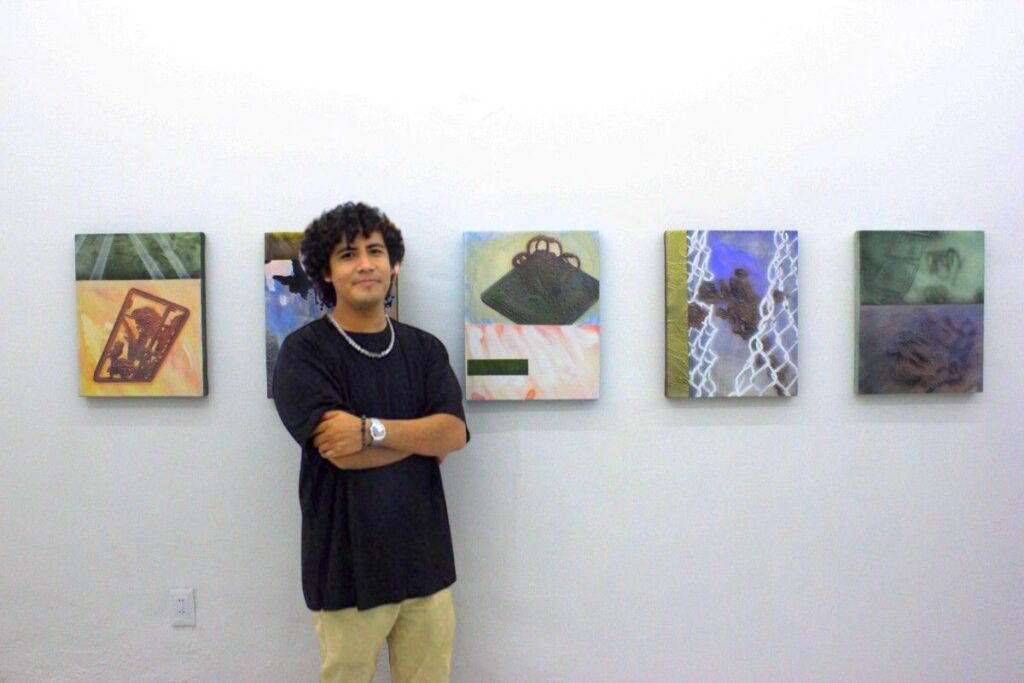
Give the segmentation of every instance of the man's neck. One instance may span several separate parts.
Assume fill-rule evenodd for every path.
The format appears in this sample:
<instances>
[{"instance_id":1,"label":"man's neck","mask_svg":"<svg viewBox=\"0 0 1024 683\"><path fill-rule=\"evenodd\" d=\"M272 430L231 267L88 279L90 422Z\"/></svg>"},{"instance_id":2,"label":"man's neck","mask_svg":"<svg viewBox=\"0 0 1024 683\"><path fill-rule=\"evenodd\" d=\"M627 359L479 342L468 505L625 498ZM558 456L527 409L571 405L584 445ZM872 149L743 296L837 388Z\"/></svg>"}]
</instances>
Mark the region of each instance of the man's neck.
<instances>
[{"instance_id":1,"label":"man's neck","mask_svg":"<svg viewBox=\"0 0 1024 683\"><path fill-rule=\"evenodd\" d=\"M361 333L374 333L383 331L387 327L386 314L383 306L365 311L335 306L330 314L339 325L347 331Z\"/></svg>"}]
</instances>

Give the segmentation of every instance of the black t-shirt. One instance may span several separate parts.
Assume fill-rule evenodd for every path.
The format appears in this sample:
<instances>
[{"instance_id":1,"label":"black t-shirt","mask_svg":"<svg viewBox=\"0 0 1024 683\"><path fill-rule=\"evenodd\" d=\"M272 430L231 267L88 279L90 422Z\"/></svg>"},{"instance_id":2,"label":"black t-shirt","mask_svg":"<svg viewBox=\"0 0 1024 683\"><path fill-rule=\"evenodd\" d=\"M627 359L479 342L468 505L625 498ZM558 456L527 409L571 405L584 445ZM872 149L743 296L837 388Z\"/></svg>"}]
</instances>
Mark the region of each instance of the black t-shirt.
<instances>
[{"instance_id":1,"label":"black t-shirt","mask_svg":"<svg viewBox=\"0 0 1024 683\"><path fill-rule=\"evenodd\" d=\"M339 409L356 415L386 419L412 419L440 413L452 414L465 421L461 390L442 343L430 333L394 321L395 348L382 359L369 358L354 350L324 316L287 336L277 359L273 383L275 405L285 426L302 448L299 494L302 517L302 583L307 606L312 610L337 610L355 606L361 609L429 595L454 583L455 573L450 531L439 466L436 458L414 455L387 466L362 470L340 470L321 456L312 443L311 435L325 411ZM391 339L389 330L374 334L350 334L364 349L375 351L383 350Z\"/></svg>"}]
</instances>

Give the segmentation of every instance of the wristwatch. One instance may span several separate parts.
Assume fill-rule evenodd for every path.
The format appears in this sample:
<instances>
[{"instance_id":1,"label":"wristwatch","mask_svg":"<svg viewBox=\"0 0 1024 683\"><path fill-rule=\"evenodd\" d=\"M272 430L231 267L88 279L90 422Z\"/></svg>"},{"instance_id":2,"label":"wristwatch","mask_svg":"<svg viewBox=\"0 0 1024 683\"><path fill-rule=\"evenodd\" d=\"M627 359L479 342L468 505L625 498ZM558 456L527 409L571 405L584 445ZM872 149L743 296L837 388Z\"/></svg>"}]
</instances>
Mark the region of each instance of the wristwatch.
<instances>
[{"instance_id":1,"label":"wristwatch","mask_svg":"<svg viewBox=\"0 0 1024 683\"><path fill-rule=\"evenodd\" d=\"M382 443L386 436L386 429L382 421L377 418L370 418L369 421L370 426L369 431L373 445L378 445Z\"/></svg>"}]
</instances>

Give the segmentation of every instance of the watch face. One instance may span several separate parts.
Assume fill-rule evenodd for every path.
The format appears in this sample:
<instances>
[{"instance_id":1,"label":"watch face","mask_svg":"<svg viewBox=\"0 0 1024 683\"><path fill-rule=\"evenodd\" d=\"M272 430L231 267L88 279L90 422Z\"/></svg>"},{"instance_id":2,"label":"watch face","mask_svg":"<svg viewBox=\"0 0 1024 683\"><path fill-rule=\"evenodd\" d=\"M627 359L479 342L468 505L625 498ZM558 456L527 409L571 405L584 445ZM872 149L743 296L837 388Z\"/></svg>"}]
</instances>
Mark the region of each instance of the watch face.
<instances>
[{"instance_id":1,"label":"watch face","mask_svg":"<svg viewBox=\"0 0 1024 683\"><path fill-rule=\"evenodd\" d=\"M375 442L381 440L385 437L386 431L384 426L379 420L372 420L370 427L370 433Z\"/></svg>"}]
</instances>

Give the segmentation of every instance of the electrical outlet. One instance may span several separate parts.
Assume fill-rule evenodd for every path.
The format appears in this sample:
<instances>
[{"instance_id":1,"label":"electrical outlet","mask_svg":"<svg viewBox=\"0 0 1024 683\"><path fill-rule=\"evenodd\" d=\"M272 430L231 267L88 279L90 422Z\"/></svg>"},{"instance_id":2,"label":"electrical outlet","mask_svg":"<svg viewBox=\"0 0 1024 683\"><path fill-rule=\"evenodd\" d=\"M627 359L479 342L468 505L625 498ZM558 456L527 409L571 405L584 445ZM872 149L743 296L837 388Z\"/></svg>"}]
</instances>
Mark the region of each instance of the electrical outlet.
<instances>
[{"instance_id":1,"label":"electrical outlet","mask_svg":"<svg viewBox=\"0 0 1024 683\"><path fill-rule=\"evenodd\" d=\"M196 626L194 589L190 588L180 588L178 589L170 589L169 593L170 615L170 621L172 626Z\"/></svg>"}]
</instances>

